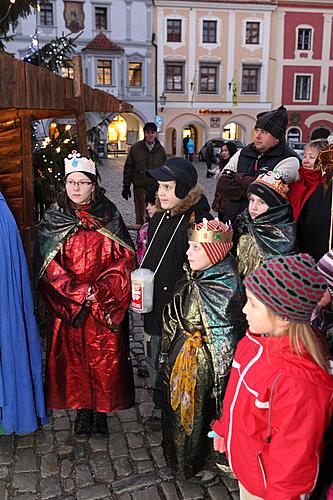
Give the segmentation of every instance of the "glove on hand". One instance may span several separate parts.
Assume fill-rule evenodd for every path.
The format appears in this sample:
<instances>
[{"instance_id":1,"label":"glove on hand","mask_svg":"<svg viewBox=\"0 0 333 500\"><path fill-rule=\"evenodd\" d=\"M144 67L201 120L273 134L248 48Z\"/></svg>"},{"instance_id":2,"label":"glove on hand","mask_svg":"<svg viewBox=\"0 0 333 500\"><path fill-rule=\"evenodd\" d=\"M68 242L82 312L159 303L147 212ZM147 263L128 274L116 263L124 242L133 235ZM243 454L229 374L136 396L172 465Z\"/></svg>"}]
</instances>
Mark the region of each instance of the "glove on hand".
<instances>
[{"instance_id":1,"label":"glove on hand","mask_svg":"<svg viewBox=\"0 0 333 500\"><path fill-rule=\"evenodd\" d=\"M125 200L129 200L127 199L131 198L131 191L129 186L124 186L122 192L122 196Z\"/></svg>"}]
</instances>

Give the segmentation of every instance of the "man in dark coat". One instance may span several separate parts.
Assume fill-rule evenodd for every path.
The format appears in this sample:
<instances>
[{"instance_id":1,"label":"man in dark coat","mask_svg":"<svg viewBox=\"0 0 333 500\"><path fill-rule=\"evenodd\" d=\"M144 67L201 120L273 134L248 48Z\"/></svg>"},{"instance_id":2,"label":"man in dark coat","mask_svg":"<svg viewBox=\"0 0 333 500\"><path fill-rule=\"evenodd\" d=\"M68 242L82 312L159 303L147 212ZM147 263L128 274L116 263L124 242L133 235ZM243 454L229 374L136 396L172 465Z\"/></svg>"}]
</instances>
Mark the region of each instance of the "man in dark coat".
<instances>
[{"instance_id":1,"label":"man in dark coat","mask_svg":"<svg viewBox=\"0 0 333 500\"><path fill-rule=\"evenodd\" d=\"M157 211L150 222L148 230L148 243L152 242L143 261L143 267L155 271L153 311L144 315L145 339L145 347L147 363L152 381L155 386L154 395L155 411L148 423L152 429L160 428L161 391L162 373L157 371L162 331L162 315L164 306L172 300L175 285L185 274L183 266L187 261L186 252L188 248L188 228L195 222L201 222L203 218L212 219L208 202L201 186L197 184L198 175L194 166L188 161L180 157L170 159L161 168L150 170L149 174L159 183L158 197L156 203Z\"/></svg>"},{"instance_id":2,"label":"man in dark coat","mask_svg":"<svg viewBox=\"0 0 333 500\"><path fill-rule=\"evenodd\" d=\"M288 124L288 114L285 106L280 106L278 109L258 114L255 129L254 141L235 154L223 170L222 175L226 175L223 197L226 201L224 208L225 219L230 219L232 223L236 218L238 214L246 208L248 203L246 194L248 185L255 180L258 175L273 170L276 165L282 160L289 157L297 157L301 161L297 154L287 145L285 135Z\"/></svg>"},{"instance_id":3,"label":"man in dark coat","mask_svg":"<svg viewBox=\"0 0 333 500\"><path fill-rule=\"evenodd\" d=\"M134 197L136 217L136 223L142 225L145 217L145 196L148 189L156 184L155 180L144 175L147 170L157 168L163 165L166 160L166 154L165 150L157 138L157 128L154 122L147 122L144 127L144 139L134 144L131 148L125 163L123 175L123 186L122 195L127 201L131 194L130 187L132 183L134 187Z\"/></svg>"}]
</instances>

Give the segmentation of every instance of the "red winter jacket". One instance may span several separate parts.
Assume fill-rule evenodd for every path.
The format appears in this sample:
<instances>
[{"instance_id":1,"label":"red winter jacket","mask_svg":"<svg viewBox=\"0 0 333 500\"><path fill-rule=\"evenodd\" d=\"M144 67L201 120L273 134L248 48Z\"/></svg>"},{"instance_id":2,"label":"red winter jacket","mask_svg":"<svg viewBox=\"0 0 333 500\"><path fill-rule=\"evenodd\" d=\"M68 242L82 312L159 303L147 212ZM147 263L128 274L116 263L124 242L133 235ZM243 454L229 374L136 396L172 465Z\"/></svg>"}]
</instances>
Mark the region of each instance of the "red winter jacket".
<instances>
[{"instance_id":1,"label":"red winter jacket","mask_svg":"<svg viewBox=\"0 0 333 500\"><path fill-rule=\"evenodd\" d=\"M278 337L267 337L257 336L247 332L246 336L238 344L224 401L222 418L212 424L212 429L225 439L226 451L229 463L237 478L249 492L266 500L299 500L314 488L317 477L324 432L328 426L332 411L333 377L314 363L308 355L300 357L290 349L288 336Z\"/></svg>"}]
</instances>

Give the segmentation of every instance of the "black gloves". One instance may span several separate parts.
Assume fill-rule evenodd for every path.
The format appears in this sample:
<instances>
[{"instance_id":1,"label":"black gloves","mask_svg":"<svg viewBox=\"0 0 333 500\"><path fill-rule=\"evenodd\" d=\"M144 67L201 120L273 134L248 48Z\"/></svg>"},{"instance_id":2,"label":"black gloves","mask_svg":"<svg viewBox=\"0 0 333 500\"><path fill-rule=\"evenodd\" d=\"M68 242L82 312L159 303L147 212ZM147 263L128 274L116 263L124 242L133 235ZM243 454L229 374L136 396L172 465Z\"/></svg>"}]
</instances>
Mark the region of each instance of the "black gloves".
<instances>
[{"instance_id":1,"label":"black gloves","mask_svg":"<svg viewBox=\"0 0 333 500\"><path fill-rule=\"evenodd\" d=\"M129 200L127 199L131 198L131 191L129 186L124 186L122 192L122 196L125 200Z\"/></svg>"}]
</instances>

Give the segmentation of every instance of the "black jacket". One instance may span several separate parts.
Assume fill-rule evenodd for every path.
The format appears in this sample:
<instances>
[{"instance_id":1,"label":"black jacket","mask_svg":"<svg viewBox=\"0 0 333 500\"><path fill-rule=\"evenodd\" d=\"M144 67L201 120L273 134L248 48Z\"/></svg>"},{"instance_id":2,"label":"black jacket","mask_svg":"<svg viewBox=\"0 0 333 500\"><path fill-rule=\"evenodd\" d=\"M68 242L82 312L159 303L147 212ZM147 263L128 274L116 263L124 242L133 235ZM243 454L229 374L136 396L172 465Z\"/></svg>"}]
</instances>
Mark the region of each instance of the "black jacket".
<instances>
[{"instance_id":1,"label":"black jacket","mask_svg":"<svg viewBox=\"0 0 333 500\"><path fill-rule=\"evenodd\" d=\"M144 315L145 330L150 334L161 335L162 325L162 314L164 306L172 300L174 289L176 284L185 274L183 267L184 263L187 261L186 252L188 248L188 226L194 222L200 223L204 217L210 220L213 218L209 212L210 208L207 199L202 193L202 189L198 186L191 190L189 194L176 208L176 210L159 211L154 215L149 224L148 235L148 243L150 242L162 218L163 220L157 232L151 247L143 263L143 268L148 268L155 271L163 253L176 227L184 214L184 217L177 230L155 276L153 311Z\"/></svg>"},{"instance_id":2,"label":"black jacket","mask_svg":"<svg viewBox=\"0 0 333 500\"><path fill-rule=\"evenodd\" d=\"M253 180L249 177L247 182L249 183L254 181L258 175L273 170L276 165L285 158L292 157L298 158L301 164L299 156L287 144L285 140L278 143L275 147L261 154L260 152L256 150L253 142L242 149L239 158L237 168L237 173L253 176ZM238 214L242 212L248 205L247 192L247 187L244 187L244 192L242 197L237 201L226 200L224 204L224 220L226 221L230 220L233 224Z\"/></svg>"},{"instance_id":3,"label":"black jacket","mask_svg":"<svg viewBox=\"0 0 333 500\"><path fill-rule=\"evenodd\" d=\"M297 157L301 163L299 156L287 144L284 140L279 142L276 146L261 154L260 152L255 149L254 143L249 144L241 150L238 162L237 172L244 173L257 177L257 175L270 171L282 160L289 157Z\"/></svg>"},{"instance_id":4,"label":"black jacket","mask_svg":"<svg viewBox=\"0 0 333 500\"><path fill-rule=\"evenodd\" d=\"M167 160L165 150L159 141L155 138L155 143L151 151L148 150L145 139L136 143L131 147L124 166L123 179L123 183L124 187L128 187L132 184L136 187L148 188L156 183L153 178L147 177L146 172L147 170L156 168L162 166Z\"/></svg>"},{"instance_id":5,"label":"black jacket","mask_svg":"<svg viewBox=\"0 0 333 500\"><path fill-rule=\"evenodd\" d=\"M329 249L329 241L331 214L332 186L331 182L325 195L324 194L324 183L320 184L310 196L305 203L301 211L297 221L297 240L299 248L301 252L309 253L317 262Z\"/></svg>"}]
</instances>

